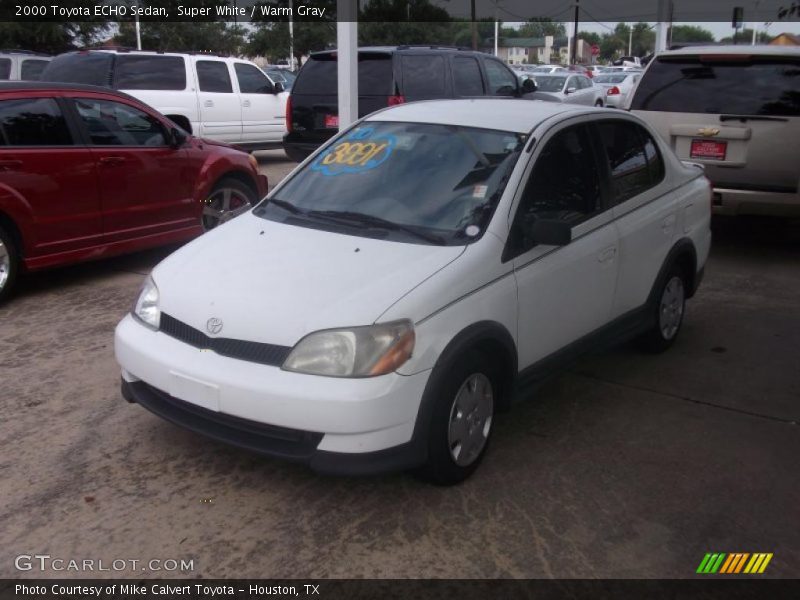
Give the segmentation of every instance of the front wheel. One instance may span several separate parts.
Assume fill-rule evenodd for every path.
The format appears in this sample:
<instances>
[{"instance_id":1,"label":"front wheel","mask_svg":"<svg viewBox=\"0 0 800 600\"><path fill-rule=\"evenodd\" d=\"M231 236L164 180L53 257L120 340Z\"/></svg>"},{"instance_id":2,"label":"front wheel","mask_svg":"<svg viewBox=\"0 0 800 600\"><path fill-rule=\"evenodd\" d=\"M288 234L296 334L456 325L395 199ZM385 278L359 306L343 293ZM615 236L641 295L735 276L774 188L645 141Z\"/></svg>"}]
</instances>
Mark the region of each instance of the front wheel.
<instances>
[{"instance_id":1,"label":"front wheel","mask_svg":"<svg viewBox=\"0 0 800 600\"><path fill-rule=\"evenodd\" d=\"M682 325L685 310L686 294L685 276L682 270L674 265L663 280L658 295L658 300L654 308L656 313L653 327L640 338L641 346L647 351L654 353L659 353L664 351L672 345L677 337Z\"/></svg>"},{"instance_id":2,"label":"front wheel","mask_svg":"<svg viewBox=\"0 0 800 600\"><path fill-rule=\"evenodd\" d=\"M454 485L469 477L477 468L487 449L492 430L498 389L495 371L481 355L474 353L466 356L450 368L438 390L429 431L427 462L418 473L426 481L440 485Z\"/></svg>"},{"instance_id":3,"label":"front wheel","mask_svg":"<svg viewBox=\"0 0 800 600\"><path fill-rule=\"evenodd\" d=\"M226 178L219 181L214 187L212 191L204 202L201 219L204 231L209 231L247 211L259 200L253 189L237 179Z\"/></svg>"},{"instance_id":4,"label":"front wheel","mask_svg":"<svg viewBox=\"0 0 800 600\"><path fill-rule=\"evenodd\" d=\"M0 302L2 302L11 294L15 281L19 265L19 255L14 241L8 232L0 226Z\"/></svg>"}]
</instances>

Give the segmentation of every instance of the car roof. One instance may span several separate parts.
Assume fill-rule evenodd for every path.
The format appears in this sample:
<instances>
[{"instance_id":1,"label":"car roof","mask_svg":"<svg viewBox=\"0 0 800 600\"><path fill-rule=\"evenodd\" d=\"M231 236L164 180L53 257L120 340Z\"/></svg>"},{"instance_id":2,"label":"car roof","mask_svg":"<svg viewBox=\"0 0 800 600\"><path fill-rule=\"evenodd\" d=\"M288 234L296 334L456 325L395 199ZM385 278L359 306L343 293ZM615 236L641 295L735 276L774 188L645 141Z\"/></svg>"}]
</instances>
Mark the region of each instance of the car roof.
<instances>
[{"instance_id":1,"label":"car roof","mask_svg":"<svg viewBox=\"0 0 800 600\"><path fill-rule=\"evenodd\" d=\"M234 56L213 53L211 52L168 52L141 50L122 48L91 48L87 49L83 49L66 52L59 56L67 54L95 54L100 53L122 55L147 56L188 57L200 57L241 60L243 62L250 62L246 59L242 59Z\"/></svg>"},{"instance_id":2,"label":"car roof","mask_svg":"<svg viewBox=\"0 0 800 600\"><path fill-rule=\"evenodd\" d=\"M756 55L779 56L796 56L800 57L800 47L772 45L710 45L708 46L689 46L674 50L661 52L655 57L688 55L691 56L701 54L732 55Z\"/></svg>"},{"instance_id":3,"label":"car roof","mask_svg":"<svg viewBox=\"0 0 800 600\"><path fill-rule=\"evenodd\" d=\"M456 53L466 55L480 55L488 57L485 53L479 52L464 48L432 45L399 45L397 46L365 46L357 48L359 52L368 52L392 54L395 53L406 53L410 54L419 53L429 54L433 51L439 53ZM311 58L318 56L337 52L336 48L310 53Z\"/></svg>"},{"instance_id":4,"label":"car roof","mask_svg":"<svg viewBox=\"0 0 800 600\"><path fill-rule=\"evenodd\" d=\"M50 91L54 92L73 91L81 91L111 95L133 101L142 105L141 101L125 93L105 87L85 84L33 81L0 81L0 93L7 92L28 91Z\"/></svg>"},{"instance_id":5,"label":"car roof","mask_svg":"<svg viewBox=\"0 0 800 600\"><path fill-rule=\"evenodd\" d=\"M595 109L573 105L533 100L509 98L476 98L472 99L422 101L399 105L379 111L367 117L366 121L433 123L523 133L527 133L543 121L556 115L595 112Z\"/></svg>"}]
</instances>

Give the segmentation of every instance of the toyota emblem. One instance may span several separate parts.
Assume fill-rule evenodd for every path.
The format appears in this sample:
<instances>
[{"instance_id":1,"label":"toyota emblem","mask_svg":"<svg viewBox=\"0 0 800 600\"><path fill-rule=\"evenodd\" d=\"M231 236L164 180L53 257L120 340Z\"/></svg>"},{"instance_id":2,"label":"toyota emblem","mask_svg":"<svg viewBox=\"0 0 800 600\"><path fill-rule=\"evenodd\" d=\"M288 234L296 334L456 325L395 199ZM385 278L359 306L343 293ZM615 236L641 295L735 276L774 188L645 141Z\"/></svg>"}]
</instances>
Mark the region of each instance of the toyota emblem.
<instances>
[{"instance_id":1,"label":"toyota emblem","mask_svg":"<svg viewBox=\"0 0 800 600\"><path fill-rule=\"evenodd\" d=\"M207 330L210 334L215 335L219 334L222 330L223 326L223 320L213 317L207 320L206 326Z\"/></svg>"}]
</instances>

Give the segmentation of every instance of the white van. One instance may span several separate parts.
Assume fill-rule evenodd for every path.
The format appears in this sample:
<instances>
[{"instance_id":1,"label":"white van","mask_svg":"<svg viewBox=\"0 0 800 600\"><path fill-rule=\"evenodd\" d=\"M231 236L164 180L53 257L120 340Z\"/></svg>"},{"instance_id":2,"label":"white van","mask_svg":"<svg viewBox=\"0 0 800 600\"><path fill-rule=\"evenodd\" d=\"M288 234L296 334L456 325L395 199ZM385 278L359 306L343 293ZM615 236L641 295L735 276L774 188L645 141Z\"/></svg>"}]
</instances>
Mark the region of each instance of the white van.
<instances>
[{"instance_id":1,"label":"white van","mask_svg":"<svg viewBox=\"0 0 800 600\"><path fill-rule=\"evenodd\" d=\"M42 80L107 86L127 93L148 104L194 135L254 149L280 147L285 133L285 107L288 95L280 82L274 82L253 63L242 59L204 54L189 54L112 50L93 50L66 53L54 58L42 75Z\"/></svg>"},{"instance_id":2,"label":"white van","mask_svg":"<svg viewBox=\"0 0 800 600\"><path fill-rule=\"evenodd\" d=\"M38 80L41 74L47 65L52 59L50 56L28 51L13 50L6 52L0 52L0 81L29 80L33 81Z\"/></svg>"}]
</instances>

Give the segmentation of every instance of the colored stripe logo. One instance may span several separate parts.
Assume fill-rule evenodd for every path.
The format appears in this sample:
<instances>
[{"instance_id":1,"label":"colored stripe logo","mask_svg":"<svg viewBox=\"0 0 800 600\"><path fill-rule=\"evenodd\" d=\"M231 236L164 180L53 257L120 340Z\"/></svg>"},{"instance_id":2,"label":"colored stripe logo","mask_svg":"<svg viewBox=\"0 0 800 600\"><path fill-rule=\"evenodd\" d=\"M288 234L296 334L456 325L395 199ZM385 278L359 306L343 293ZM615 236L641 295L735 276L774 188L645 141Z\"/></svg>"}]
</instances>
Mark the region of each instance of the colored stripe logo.
<instances>
[{"instance_id":1,"label":"colored stripe logo","mask_svg":"<svg viewBox=\"0 0 800 600\"><path fill-rule=\"evenodd\" d=\"M773 553L707 553L704 557L697 569L696 573L701 574L762 574L773 557Z\"/></svg>"}]
</instances>

